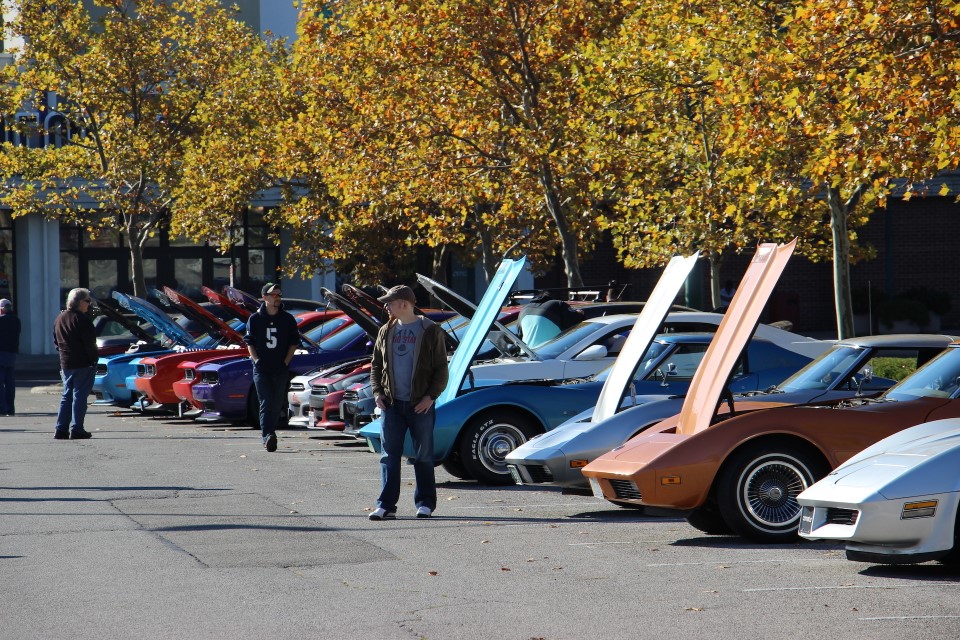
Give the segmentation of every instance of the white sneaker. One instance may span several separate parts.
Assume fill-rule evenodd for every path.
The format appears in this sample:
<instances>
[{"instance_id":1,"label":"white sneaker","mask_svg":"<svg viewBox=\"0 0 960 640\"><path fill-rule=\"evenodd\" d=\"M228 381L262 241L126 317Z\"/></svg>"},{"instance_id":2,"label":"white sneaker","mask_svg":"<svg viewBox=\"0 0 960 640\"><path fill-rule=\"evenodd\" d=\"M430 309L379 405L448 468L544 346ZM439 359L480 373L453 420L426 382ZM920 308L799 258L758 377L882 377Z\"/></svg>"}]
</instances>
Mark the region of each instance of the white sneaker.
<instances>
[{"instance_id":1,"label":"white sneaker","mask_svg":"<svg viewBox=\"0 0 960 640\"><path fill-rule=\"evenodd\" d=\"M377 521L389 519L396 519L396 512L388 512L382 508L377 508L369 514L368 519L370 520Z\"/></svg>"},{"instance_id":2,"label":"white sneaker","mask_svg":"<svg viewBox=\"0 0 960 640\"><path fill-rule=\"evenodd\" d=\"M418 518L428 518L432 517L432 510L424 506L417 507L416 516Z\"/></svg>"}]
</instances>

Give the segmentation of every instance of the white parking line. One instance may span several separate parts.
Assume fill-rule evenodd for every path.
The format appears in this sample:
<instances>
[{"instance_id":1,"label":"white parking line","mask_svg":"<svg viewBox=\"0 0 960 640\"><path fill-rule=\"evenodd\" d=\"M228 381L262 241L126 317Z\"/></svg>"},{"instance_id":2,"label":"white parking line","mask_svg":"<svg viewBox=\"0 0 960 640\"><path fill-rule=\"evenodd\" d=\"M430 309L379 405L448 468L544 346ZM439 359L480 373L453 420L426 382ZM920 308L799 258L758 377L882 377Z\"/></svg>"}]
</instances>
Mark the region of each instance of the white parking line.
<instances>
[{"instance_id":1,"label":"white parking line","mask_svg":"<svg viewBox=\"0 0 960 640\"><path fill-rule=\"evenodd\" d=\"M913 589L933 587L951 586L955 587L960 585L952 583L936 582L931 584L880 585L846 585L824 586L796 587L753 588L742 590L745 592L764 592L787 591L839 590L850 589L883 589L887 590L906 589Z\"/></svg>"},{"instance_id":2,"label":"white parking line","mask_svg":"<svg viewBox=\"0 0 960 640\"><path fill-rule=\"evenodd\" d=\"M723 565L750 564L773 563L777 563L794 562L782 559L768 560L742 561L730 561L726 562L722 561L700 562L661 563L655 564L648 564L644 566L651 567L688 566Z\"/></svg>"},{"instance_id":3,"label":"white parking line","mask_svg":"<svg viewBox=\"0 0 960 640\"><path fill-rule=\"evenodd\" d=\"M490 504L486 505L474 506L454 507L457 509L465 510L474 509L507 508L515 509L546 508L574 506L582 505L582 503L553 503L549 504L544 504L524 505L520 504L510 505Z\"/></svg>"},{"instance_id":4,"label":"white parking line","mask_svg":"<svg viewBox=\"0 0 960 640\"><path fill-rule=\"evenodd\" d=\"M955 619L960 618L960 615L943 615L939 616L900 616L878 617L859 618L858 621L875 621L898 620L925 620L948 619Z\"/></svg>"}]
</instances>

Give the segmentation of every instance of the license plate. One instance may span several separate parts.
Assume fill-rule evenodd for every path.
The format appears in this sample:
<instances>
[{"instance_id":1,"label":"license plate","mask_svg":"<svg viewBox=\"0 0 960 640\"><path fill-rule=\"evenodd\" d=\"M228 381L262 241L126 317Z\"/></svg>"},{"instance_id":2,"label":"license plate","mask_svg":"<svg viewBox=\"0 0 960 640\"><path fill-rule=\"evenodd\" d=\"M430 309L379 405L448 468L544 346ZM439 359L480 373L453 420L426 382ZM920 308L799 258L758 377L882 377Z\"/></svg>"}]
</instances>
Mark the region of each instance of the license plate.
<instances>
[{"instance_id":1,"label":"license plate","mask_svg":"<svg viewBox=\"0 0 960 640\"><path fill-rule=\"evenodd\" d=\"M802 509L799 528L799 532L803 534L809 534L812 530L814 512L814 508L806 506Z\"/></svg>"},{"instance_id":2,"label":"license plate","mask_svg":"<svg viewBox=\"0 0 960 640\"><path fill-rule=\"evenodd\" d=\"M508 465L507 467L510 474L516 484L523 484L519 471L515 465Z\"/></svg>"}]
</instances>

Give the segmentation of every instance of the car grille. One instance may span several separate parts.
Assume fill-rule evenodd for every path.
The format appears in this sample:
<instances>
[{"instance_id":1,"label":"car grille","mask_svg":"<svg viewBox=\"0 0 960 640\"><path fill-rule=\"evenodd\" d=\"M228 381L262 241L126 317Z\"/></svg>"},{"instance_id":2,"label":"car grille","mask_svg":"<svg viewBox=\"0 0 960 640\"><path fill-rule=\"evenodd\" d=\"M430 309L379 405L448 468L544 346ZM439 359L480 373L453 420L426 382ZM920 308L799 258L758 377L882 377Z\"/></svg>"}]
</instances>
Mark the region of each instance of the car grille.
<instances>
[{"instance_id":1,"label":"car grille","mask_svg":"<svg viewBox=\"0 0 960 640\"><path fill-rule=\"evenodd\" d=\"M549 483L553 481L553 476L549 469L543 465L525 465L525 469L529 475L532 482L535 483Z\"/></svg>"},{"instance_id":2,"label":"car grille","mask_svg":"<svg viewBox=\"0 0 960 640\"><path fill-rule=\"evenodd\" d=\"M831 524L854 525L857 521L859 514L860 513L856 510L837 508L827 508L826 521Z\"/></svg>"},{"instance_id":3,"label":"car grille","mask_svg":"<svg viewBox=\"0 0 960 640\"><path fill-rule=\"evenodd\" d=\"M609 480L609 482L614 491L616 497L622 499L640 500L642 497L640 492L636 486L632 481L622 480Z\"/></svg>"},{"instance_id":4,"label":"car grille","mask_svg":"<svg viewBox=\"0 0 960 640\"><path fill-rule=\"evenodd\" d=\"M195 377L195 370L193 369L185 369L184 372L184 379L187 380L193 380Z\"/></svg>"},{"instance_id":5,"label":"car grille","mask_svg":"<svg viewBox=\"0 0 960 640\"><path fill-rule=\"evenodd\" d=\"M305 384L298 382L292 382L289 387L289 391L296 392L305 390Z\"/></svg>"},{"instance_id":6,"label":"car grille","mask_svg":"<svg viewBox=\"0 0 960 640\"><path fill-rule=\"evenodd\" d=\"M355 402L359 400L359 393L355 390L349 390L345 391L342 397L342 402Z\"/></svg>"},{"instance_id":7,"label":"car grille","mask_svg":"<svg viewBox=\"0 0 960 640\"><path fill-rule=\"evenodd\" d=\"M102 376L107 374L107 365L104 363L98 363L96 367L96 371L95 375Z\"/></svg>"},{"instance_id":8,"label":"car grille","mask_svg":"<svg viewBox=\"0 0 960 640\"><path fill-rule=\"evenodd\" d=\"M214 384L218 383L218 372L203 372L201 377L201 381L208 384Z\"/></svg>"}]
</instances>

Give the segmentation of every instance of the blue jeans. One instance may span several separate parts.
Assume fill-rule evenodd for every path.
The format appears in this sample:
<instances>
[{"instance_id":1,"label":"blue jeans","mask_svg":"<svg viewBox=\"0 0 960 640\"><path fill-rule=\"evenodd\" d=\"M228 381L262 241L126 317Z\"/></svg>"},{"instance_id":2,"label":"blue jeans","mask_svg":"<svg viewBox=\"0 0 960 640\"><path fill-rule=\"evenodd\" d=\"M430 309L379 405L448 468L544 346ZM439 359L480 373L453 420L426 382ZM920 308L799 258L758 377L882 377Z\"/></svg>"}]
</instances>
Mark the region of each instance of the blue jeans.
<instances>
[{"instance_id":1,"label":"blue jeans","mask_svg":"<svg viewBox=\"0 0 960 640\"><path fill-rule=\"evenodd\" d=\"M87 409L88 399L93 387L95 379L96 366L74 369L61 369L61 376L63 383L63 392L60 403L56 424L56 433L61 434L67 434L68 430L79 432L84 430L84 421Z\"/></svg>"},{"instance_id":2,"label":"blue jeans","mask_svg":"<svg viewBox=\"0 0 960 640\"><path fill-rule=\"evenodd\" d=\"M265 444L270 436L275 434L277 424L282 410L286 403L286 395L289 384L289 375L286 369L279 372L265 371L254 364L253 369L253 381L259 400L259 422L261 429L262 440Z\"/></svg>"},{"instance_id":3,"label":"blue jeans","mask_svg":"<svg viewBox=\"0 0 960 640\"><path fill-rule=\"evenodd\" d=\"M432 405L427 412L420 414L414 413L414 406L411 402L395 400L392 405L387 406L383 413L382 431L381 480L382 490L377 502L377 506L389 512L395 512L399 500L401 477L401 468L405 438L408 430L413 443L415 456L413 462L416 482L414 500L417 507L424 506L435 511L437 500L433 453L433 434L435 418L435 409Z\"/></svg>"},{"instance_id":4,"label":"blue jeans","mask_svg":"<svg viewBox=\"0 0 960 640\"><path fill-rule=\"evenodd\" d=\"M16 388L15 371L15 366L0 366L0 415L15 415L15 392Z\"/></svg>"}]
</instances>

